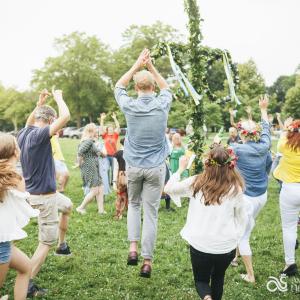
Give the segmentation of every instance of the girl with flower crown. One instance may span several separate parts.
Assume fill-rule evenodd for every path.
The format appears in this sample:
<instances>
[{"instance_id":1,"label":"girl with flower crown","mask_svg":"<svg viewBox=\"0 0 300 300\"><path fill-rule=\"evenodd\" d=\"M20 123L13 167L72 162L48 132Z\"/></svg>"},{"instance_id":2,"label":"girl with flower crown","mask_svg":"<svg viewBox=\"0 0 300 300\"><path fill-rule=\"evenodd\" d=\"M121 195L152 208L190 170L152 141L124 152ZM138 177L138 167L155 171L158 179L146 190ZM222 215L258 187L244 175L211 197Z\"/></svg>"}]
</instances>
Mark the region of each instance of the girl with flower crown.
<instances>
[{"instance_id":1,"label":"girl with flower crown","mask_svg":"<svg viewBox=\"0 0 300 300\"><path fill-rule=\"evenodd\" d=\"M180 203L180 197L190 197L188 214L186 223L181 232L182 238L186 240L190 246L190 252L195 284L198 293L201 299L210 300L218 300L222 298L225 272L235 255L235 250L239 240L243 234L247 223L247 214L245 208L245 202L243 198L243 191L244 185L243 180L235 166L236 160L233 150L229 148L225 148L219 144L215 144L208 153L204 165L204 171L200 174L180 181L181 175L186 169L188 164L188 157L182 156L179 161L179 169L171 177L164 189L165 193L169 194L175 203Z\"/></svg>"},{"instance_id":2,"label":"girl with flower crown","mask_svg":"<svg viewBox=\"0 0 300 300\"><path fill-rule=\"evenodd\" d=\"M297 227L298 217L300 210L300 120L296 120L287 125L287 131L286 135L283 135L278 142L278 150L282 155L278 166L274 171L274 177L283 183L280 193L280 210L281 214L283 238L285 258L286 265L282 273L291 276L297 274L297 266L295 260L295 247L297 236Z\"/></svg>"},{"instance_id":3,"label":"girl with flower crown","mask_svg":"<svg viewBox=\"0 0 300 300\"><path fill-rule=\"evenodd\" d=\"M270 153L271 142L270 129L270 125L267 111L268 103L268 99L267 96L260 98L259 103L262 121L259 125L252 120L241 121L237 126L242 140L242 144L234 144L232 146L238 158L237 166L245 181L246 188L244 192L244 198L247 206L248 218L248 222L246 230L239 243L238 249L246 268L247 274L241 274L242 279L248 282L255 283L255 278L252 263L252 254L249 241L251 233L254 227L255 221L259 213L266 203L267 199L268 174L272 164L272 159Z\"/></svg>"},{"instance_id":4,"label":"girl with flower crown","mask_svg":"<svg viewBox=\"0 0 300 300\"><path fill-rule=\"evenodd\" d=\"M30 196L25 191L25 183L23 178L17 173L16 166L19 157L20 151L15 138L11 134L0 133L0 289L2 286L9 268L17 270L17 275L14 292L14 300L25 300L27 295L27 290L31 273L31 268L30 259L23 252L13 245L13 241L22 239L28 236L22 228L29 223L30 218L38 215L40 211L32 209L25 199ZM0 299L8 299L3 297Z\"/></svg>"}]
</instances>

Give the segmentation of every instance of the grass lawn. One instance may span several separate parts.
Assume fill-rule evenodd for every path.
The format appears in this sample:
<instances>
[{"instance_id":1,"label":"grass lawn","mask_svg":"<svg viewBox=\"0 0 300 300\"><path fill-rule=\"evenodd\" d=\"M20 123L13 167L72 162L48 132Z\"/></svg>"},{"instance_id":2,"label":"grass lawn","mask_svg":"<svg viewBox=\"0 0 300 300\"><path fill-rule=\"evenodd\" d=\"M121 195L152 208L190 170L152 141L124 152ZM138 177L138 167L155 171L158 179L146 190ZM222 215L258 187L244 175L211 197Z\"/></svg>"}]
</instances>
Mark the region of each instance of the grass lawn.
<instances>
[{"instance_id":1,"label":"grass lawn","mask_svg":"<svg viewBox=\"0 0 300 300\"><path fill-rule=\"evenodd\" d=\"M140 267L130 267L126 265L128 246L126 224L126 218L120 221L113 221L114 207L114 196L112 195L106 199L107 216L98 216L95 202L88 207L88 214L81 216L75 210L70 221L68 241L73 253L73 257L67 258L57 257L50 253L36 280L37 284L50 290L46 298L58 300L67 299L112 299L122 299L131 300L154 299L179 300L198 299L194 286L188 248L186 244L181 238L179 233L185 222L188 203L184 203L183 207L171 213L165 211L163 201L160 208L158 238L156 246L154 267L151 279L143 279L138 276ZM241 263L237 268L230 267L226 274L223 299L253 299L257 300L266 299L300 299L300 295L291 290L294 280L288 280L288 292L269 292L266 287L269 275L277 277L284 265L282 239L278 201L278 188L276 183L272 180L269 187L269 200L258 218L257 223L251 238L251 243L254 256L254 268L256 275L257 282L254 286L241 281L239 274L246 271ZM76 208L82 200L83 195L79 170L70 169L75 159L78 140L62 139L61 143L71 174L71 178L66 193L73 201ZM37 245L37 223L34 219L26 229L29 237L16 244L31 257ZM11 270L4 287L4 292L10 293L12 300L12 291L15 273ZM300 248L297 253L297 259L300 263ZM300 293L300 277L298 277L298 288Z\"/></svg>"}]
</instances>

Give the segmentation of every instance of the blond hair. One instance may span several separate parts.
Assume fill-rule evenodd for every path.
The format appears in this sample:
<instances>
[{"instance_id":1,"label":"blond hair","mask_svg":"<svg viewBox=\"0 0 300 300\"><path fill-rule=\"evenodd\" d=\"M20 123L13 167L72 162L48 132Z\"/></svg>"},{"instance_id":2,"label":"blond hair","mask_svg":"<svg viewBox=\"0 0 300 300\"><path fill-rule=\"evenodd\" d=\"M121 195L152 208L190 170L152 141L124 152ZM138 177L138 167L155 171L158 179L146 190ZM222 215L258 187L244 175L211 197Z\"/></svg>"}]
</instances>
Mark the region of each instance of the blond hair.
<instances>
[{"instance_id":1,"label":"blond hair","mask_svg":"<svg viewBox=\"0 0 300 300\"><path fill-rule=\"evenodd\" d=\"M95 124L96 123L90 123L88 124L84 127L84 129L82 135L81 141L84 141L85 140L94 138L94 135L95 131L97 128Z\"/></svg>"},{"instance_id":2,"label":"blond hair","mask_svg":"<svg viewBox=\"0 0 300 300\"><path fill-rule=\"evenodd\" d=\"M18 185L22 178L15 170L9 161L9 159L15 155L15 152L18 148L17 143L15 137L10 134L4 133L0 133L0 202L3 202L4 195L9 188L15 187Z\"/></svg>"},{"instance_id":3,"label":"blond hair","mask_svg":"<svg viewBox=\"0 0 300 300\"><path fill-rule=\"evenodd\" d=\"M134 75L133 79L137 88L142 91L148 91L155 87L155 81L153 76L150 72L146 70L143 70L138 72Z\"/></svg>"}]
</instances>

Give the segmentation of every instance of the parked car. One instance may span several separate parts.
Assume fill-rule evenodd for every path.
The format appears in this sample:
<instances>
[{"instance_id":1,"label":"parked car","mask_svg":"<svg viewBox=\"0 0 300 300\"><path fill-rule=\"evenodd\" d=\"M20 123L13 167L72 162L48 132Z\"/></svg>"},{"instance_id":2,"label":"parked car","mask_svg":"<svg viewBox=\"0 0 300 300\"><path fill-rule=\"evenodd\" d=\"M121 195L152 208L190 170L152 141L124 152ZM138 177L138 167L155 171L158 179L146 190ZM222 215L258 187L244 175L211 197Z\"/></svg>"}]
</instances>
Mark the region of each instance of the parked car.
<instances>
[{"instance_id":1,"label":"parked car","mask_svg":"<svg viewBox=\"0 0 300 300\"><path fill-rule=\"evenodd\" d=\"M82 128L72 130L71 132L70 130L69 137L75 139L80 139L82 135L82 133L84 129L84 127L80 127Z\"/></svg>"},{"instance_id":2,"label":"parked car","mask_svg":"<svg viewBox=\"0 0 300 300\"><path fill-rule=\"evenodd\" d=\"M67 128L63 128L62 138L63 137L70 137L70 134L72 131L78 129L75 127L65 127Z\"/></svg>"}]
</instances>

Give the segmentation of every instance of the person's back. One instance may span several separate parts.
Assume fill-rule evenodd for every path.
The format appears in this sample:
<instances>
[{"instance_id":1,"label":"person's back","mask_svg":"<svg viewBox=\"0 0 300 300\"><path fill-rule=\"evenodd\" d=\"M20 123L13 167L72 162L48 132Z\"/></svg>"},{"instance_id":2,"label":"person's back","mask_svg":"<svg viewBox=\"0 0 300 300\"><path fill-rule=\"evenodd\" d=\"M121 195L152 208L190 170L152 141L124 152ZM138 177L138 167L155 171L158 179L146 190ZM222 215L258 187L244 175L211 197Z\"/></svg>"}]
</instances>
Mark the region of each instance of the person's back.
<instances>
[{"instance_id":1,"label":"person's back","mask_svg":"<svg viewBox=\"0 0 300 300\"><path fill-rule=\"evenodd\" d=\"M33 126L27 126L20 131L18 137L18 141L21 151L21 155L20 159L23 170L23 174L26 184L26 188L29 193L36 194L42 194L56 191L55 170L54 161L52 155L52 151L49 132L49 126L41 128Z\"/></svg>"},{"instance_id":2,"label":"person's back","mask_svg":"<svg viewBox=\"0 0 300 300\"><path fill-rule=\"evenodd\" d=\"M268 157L270 155L269 151L266 147L262 148L260 143L250 142L243 144L235 144L233 147L236 153L239 158L237 164L240 171L245 181L246 189L245 194L251 196L253 193L258 194L263 194L266 189L268 180L268 176L267 169L268 171L270 161Z\"/></svg>"},{"instance_id":3,"label":"person's back","mask_svg":"<svg viewBox=\"0 0 300 300\"><path fill-rule=\"evenodd\" d=\"M243 180L239 173L235 168L236 157L232 151L220 145L213 145L210 151L205 155L206 159L204 165L204 169L202 173L184 180L180 181L181 175L188 165L188 159L184 156L180 159L178 171L172 175L165 187L164 191L174 199L182 197L189 197L189 208L185 226L181 231L181 236L190 246L190 252L195 284L198 293L201 299L221 299L222 297L225 272L234 256L237 245L245 230L247 223L247 215L243 193Z\"/></svg>"},{"instance_id":4,"label":"person's back","mask_svg":"<svg viewBox=\"0 0 300 300\"><path fill-rule=\"evenodd\" d=\"M132 166L145 167L154 167L160 165L165 158L169 153L169 149L165 135L165 131L167 127L168 112L170 105L170 101L165 101L166 96L171 99L171 93L167 90L163 90L158 97L151 95L142 95L135 100L131 98L123 109L127 124L127 131L124 150L124 157Z\"/></svg>"},{"instance_id":5,"label":"person's back","mask_svg":"<svg viewBox=\"0 0 300 300\"><path fill-rule=\"evenodd\" d=\"M167 82L158 72L152 63L149 50L144 49L139 57L132 67L117 82L115 88L115 97L118 104L126 119L127 125L127 131L124 148L124 158L126 162L126 174L128 178L128 198L129 202L127 223L128 229L128 239L130 243L127 265L137 265L138 261L138 241L140 240L141 222L141 206L143 206L144 215L143 220L142 249L143 265L141 269L140 276L149 278L151 275L153 254L157 231L158 212L161 194L164 183L166 169L165 160L169 153L169 149L165 135L167 124L168 113L172 102L172 96ZM132 78L135 80L135 89L138 94L137 101L127 95L126 87ZM159 86L160 93L157 97L154 95L155 83ZM145 65L149 71L144 70L140 71Z\"/></svg>"}]
</instances>

